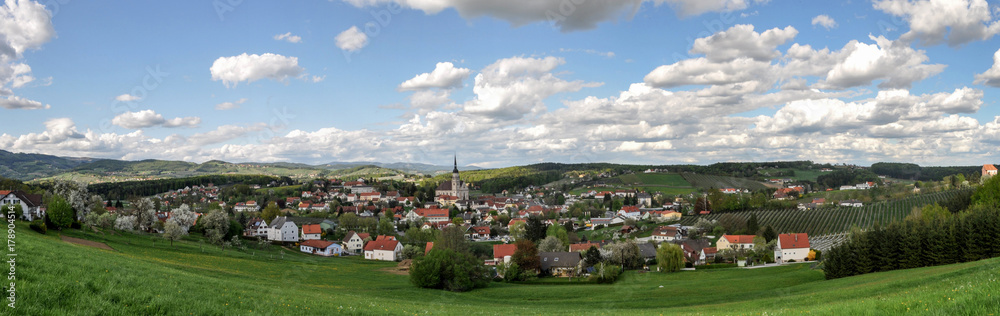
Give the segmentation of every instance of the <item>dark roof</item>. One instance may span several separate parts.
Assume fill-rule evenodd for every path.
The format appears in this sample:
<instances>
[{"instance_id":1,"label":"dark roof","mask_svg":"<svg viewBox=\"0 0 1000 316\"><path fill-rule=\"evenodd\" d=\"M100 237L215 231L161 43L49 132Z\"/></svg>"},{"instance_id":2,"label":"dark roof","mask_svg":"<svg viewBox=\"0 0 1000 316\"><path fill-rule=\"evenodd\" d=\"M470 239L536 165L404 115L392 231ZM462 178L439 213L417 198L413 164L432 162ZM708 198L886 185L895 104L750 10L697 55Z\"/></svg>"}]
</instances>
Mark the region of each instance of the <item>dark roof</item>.
<instances>
[{"instance_id":1,"label":"dark roof","mask_svg":"<svg viewBox=\"0 0 1000 316\"><path fill-rule=\"evenodd\" d=\"M325 218L303 217L287 217L287 221L289 221L293 222L298 225L316 224L320 224L324 222L329 220Z\"/></svg>"},{"instance_id":2,"label":"dark roof","mask_svg":"<svg viewBox=\"0 0 1000 316\"><path fill-rule=\"evenodd\" d=\"M28 194L22 191L15 190L8 193L13 195L24 203L30 207L37 207L42 206L42 195L38 194ZM7 194L2 194L0 197L2 197Z\"/></svg>"},{"instance_id":3,"label":"dark roof","mask_svg":"<svg viewBox=\"0 0 1000 316\"><path fill-rule=\"evenodd\" d=\"M577 252L539 252L540 262L540 268L543 270L547 270L551 268L556 268L577 267L582 258L581 253Z\"/></svg>"},{"instance_id":4,"label":"dark roof","mask_svg":"<svg viewBox=\"0 0 1000 316\"><path fill-rule=\"evenodd\" d=\"M285 223L287 219L288 218L283 216L281 217L277 217L273 219L270 225L270 227L275 228L281 228Z\"/></svg>"},{"instance_id":5,"label":"dark roof","mask_svg":"<svg viewBox=\"0 0 1000 316\"><path fill-rule=\"evenodd\" d=\"M641 257L648 258L655 258L656 256L656 248L657 247L652 244L648 243L640 243L642 244L638 244L638 245L640 252Z\"/></svg>"}]
</instances>

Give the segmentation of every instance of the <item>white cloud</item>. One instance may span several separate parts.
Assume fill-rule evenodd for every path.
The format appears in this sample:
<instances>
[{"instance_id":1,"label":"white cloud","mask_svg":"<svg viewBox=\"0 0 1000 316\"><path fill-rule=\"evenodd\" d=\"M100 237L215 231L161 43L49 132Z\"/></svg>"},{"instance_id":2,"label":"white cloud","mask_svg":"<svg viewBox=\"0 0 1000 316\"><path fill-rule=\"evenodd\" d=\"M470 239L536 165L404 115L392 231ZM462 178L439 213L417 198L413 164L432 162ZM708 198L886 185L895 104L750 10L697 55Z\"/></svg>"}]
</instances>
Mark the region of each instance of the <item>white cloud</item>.
<instances>
[{"instance_id":1,"label":"white cloud","mask_svg":"<svg viewBox=\"0 0 1000 316\"><path fill-rule=\"evenodd\" d=\"M582 81L567 81L557 77L551 71L566 62L563 59L549 56L544 58L535 58L515 57L502 59L484 68L475 78L474 92L477 98L464 104L464 110L473 113L500 119L515 119L520 118L529 113L541 113L545 108L543 100L557 93L573 91L577 91L585 87L599 86L601 83L586 83Z\"/></svg>"},{"instance_id":2,"label":"white cloud","mask_svg":"<svg viewBox=\"0 0 1000 316\"><path fill-rule=\"evenodd\" d=\"M771 64L767 62L757 61L750 58L742 58L720 63L716 63L702 57L702 58L684 60L670 65L659 66L644 77L644 81L651 86L660 87L673 87L689 85L721 85L748 82L760 79L770 78Z\"/></svg>"},{"instance_id":3,"label":"white cloud","mask_svg":"<svg viewBox=\"0 0 1000 316\"><path fill-rule=\"evenodd\" d=\"M115 96L115 100L122 102L126 102L137 101L141 99L140 97L131 95L129 94L123 94L116 97Z\"/></svg>"},{"instance_id":4,"label":"white cloud","mask_svg":"<svg viewBox=\"0 0 1000 316\"><path fill-rule=\"evenodd\" d=\"M564 0L518 0L496 1L432 0L343 0L358 7L378 6L387 3L396 3L405 8L420 10L427 14L436 14L441 11L450 8L456 10L463 18L470 20L480 17L487 16L508 22L515 27L538 22L552 23L560 28L564 32L592 29L596 27L599 22L614 21L623 16L629 18L640 9L641 3L649 0L589 1L578 1L568 2ZM654 0L654 4L660 4L663 0Z\"/></svg>"},{"instance_id":5,"label":"white cloud","mask_svg":"<svg viewBox=\"0 0 1000 316\"><path fill-rule=\"evenodd\" d=\"M6 97L0 97L0 107L8 109L49 109L51 106L40 102L23 98L16 96L8 96Z\"/></svg>"},{"instance_id":6,"label":"white cloud","mask_svg":"<svg viewBox=\"0 0 1000 316\"><path fill-rule=\"evenodd\" d=\"M312 76L310 80L314 83L317 83L322 81L325 80L326 76L324 75L322 76Z\"/></svg>"},{"instance_id":7,"label":"white cloud","mask_svg":"<svg viewBox=\"0 0 1000 316\"><path fill-rule=\"evenodd\" d=\"M946 42L951 46L955 46L978 40L986 40L1000 32L1000 21L995 20L990 11L989 4L984 0L874 0L873 4L874 8L904 19L909 23L910 30L899 38L907 42L917 40L926 45L935 45Z\"/></svg>"},{"instance_id":8,"label":"white cloud","mask_svg":"<svg viewBox=\"0 0 1000 316\"><path fill-rule=\"evenodd\" d=\"M273 38L276 40L281 41L285 41L291 43L300 43L301 41L301 37L299 36L292 35L291 32L287 32L287 33L276 35Z\"/></svg>"},{"instance_id":9,"label":"white cloud","mask_svg":"<svg viewBox=\"0 0 1000 316\"><path fill-rule=\"evenodd\" d=\"M819 25L829 30L837 27L838 25L836 21L832 18L825 14L823 15L819 15L813 18L811 22L813 26Z\"/></svg>"},{"instance_id":10,"label":"white cloud","mask_svg":"<svg viewBox=\"0 0 1000 316\"><path fill-rule=\"evenodd\" d=\"M435 68L432 72L420 74L404 82L399 85L399 90L419 90L433 88L447 89L460 88L463 80L469 76L472 70L465 68L457 68L450 62L441 62L436 64Z\"/></svg>"},{"instance_id":11,"label":"white cloud","mask_svg":"<svg viewBox=\"0 0 1000 316\"><path fill-rule=\"evenodd\" d=\"M241 104L242 104L249 100L246 98L242 98L234 102L225 102L215 105L215 109L218 110L226 110L235 109L239 108Z\"/></svg>"},{"instance_id":12,"label":"white cloud","mask_svg":"<svg viewBox=\"0 0 1000 316\"><path fill-rule=\"evenodd\" d=\"M994 87L1000 87L1000 48L994 53L993 60L993 65L988 70L981 74L976 74L974 83L978 84L982 84Z\"/></svg>"},{"instance_id":13,"label":"white cloud","mask_svg":"<svg viewBox=\"0 0 1000 316\"><path fill-rule=\"evenodd\" d=\"M269 79L284 82L289 78L297 77L304 73L304 69L298 65L298 58L269 53L261 55L243 53L237 56L217 58L210 69L213 81L221 80L226 87L235 87L241 82L251 83L261 79Z\"/></svg>"},{"instance_id":14,"label":"white cloud","mask_svg":"<svg viewBox=\"0 0 1000 316\"><path fill-rule=\"evenodd\" d=\"M196 117L175 118L168 120L161 115L152 110L142 110L137 112L126 112L118 115L112 119L111 123L118 126L129 129L139 129L160 126L169 128L178 127L197 127L201 120L200 118Z\"/></svg>"},{"instance_id":15,"label":"white cloud","mask_svg":"<svg viewBox=\"0 0 1000 316\"><path fill-rule=\"evenodd\" d=\"M352 52L360 50L368 44L368 36L356 26L352 26L352 27L338 34L335 38L337 47L343 50Z\"/></svg>"},{"instance_id":16,"label":"white cloud","mask_svg":"<svg viewBox=\"0 0 1000 316\"><path fill-rule=\"evenodd\" d=\"M897 41L891 41L883 37L868 36L877 44L866 44L856 41L849 42L839 54L842 58L827 74L826 79L817 86L824 88L840 89L870 84L875 80L883 80L877 85L883 89L901 88L908 88L915 82L922 80L942 72L946 66L941 64L925 64L929 59L924 51L914 49L905 43Z\"/></svg>"},{"instance_id":17,"label":"white cloud","mask_svg":"<svg viewBox=\"0 0 1000 316\"><path fill-rule=\"evenodd\" d=\"M704 54L712 62L725 62L747 57L757 61L769 61L781 55L775 48L795 37L799 33L794 27L788 26L783 29L775 28L760 33L754 32L754 25L740 24L708 37L696 39L690 53L695 54Z\"/></svg>"},{"instance_id":18,"label":"white cloud","mask_svg":"<svg viewBox=\"0 0 1000 316\"><path fill-rule=\"evenodd\" d=\"M34 1L20 0L10 0L0 7L0 33L6 37L6 41L17 55L29 49L37 49L57 35L51 22L51 16L42 4Z\"/></svg>"},{"instance_id":19,"label":"white cloud","mask_svg":"<svg viewBox=\"0 0 1000 316\"><path fill-rule=\"evenodd\" d=\"M668 3L680 16L690 16L699 15L708 12L717 12L734 11L746 9L751 3L751 0L656 0L656 3ZM755 3L764 3L770 0L754 0Z\"/></svg>"},{"instance_id":20,"label":"white cloud","mask_svg":"<svg viewBox=\"0 0 1000 316\"><path fill-rule=\"evenodd\" d=\"M5 2L0 8L0 95L6 96L0 102L0 106L9 109L37 109L50 107L39 102L15 96L13 90L24 87L35 80L30 65L18 62L25 51L39 48L56 36L49 12L38 2L23 0L11 0ZM51 78L45 81L51 84ZM48 84L43 82L43 86Z\"/></svg>"}]
</instances>

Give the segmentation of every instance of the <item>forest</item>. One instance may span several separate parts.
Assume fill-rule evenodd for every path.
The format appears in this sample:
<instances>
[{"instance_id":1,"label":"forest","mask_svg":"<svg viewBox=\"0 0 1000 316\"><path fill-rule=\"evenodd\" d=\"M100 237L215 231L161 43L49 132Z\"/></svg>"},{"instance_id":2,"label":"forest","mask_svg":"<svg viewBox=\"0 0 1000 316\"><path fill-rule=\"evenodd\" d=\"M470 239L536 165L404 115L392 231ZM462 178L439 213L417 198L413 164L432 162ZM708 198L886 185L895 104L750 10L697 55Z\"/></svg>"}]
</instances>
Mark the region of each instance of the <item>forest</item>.
<instances>
[{"instance_id":1,"label":"forest","mask_svg":"<svg viewBox=\"0 0 1000 316\"><path fill-rule=\"evenodd\" d=\"M969 178L975 177L977 179L980 174L981 166L960 166L938 167L922 167L916 164L908 163L894 163L880 162L872 165L870 169L873 173L899 179L906 179L924 181L941 181L947 176L958 174L962 174Z\"/></svg>"},{"instance_id":2,"label":"forest","mask_svg":"<svg viewBox=\"0 0 1000 316\"><path fill-rule=\"evenodd\" d=\"M249 184L267 185L273 182L290 184L294 182L288 177L279 177L259 175L207 175L205 176L199 176L182 178L104 183L91 184L88 189L92 193L101 195L107 198L125 199L126 198L148 196L195 185L202 186L211 183L215 185L222 185L238 183L251 185Z\"/></svg>"}]
</instances>

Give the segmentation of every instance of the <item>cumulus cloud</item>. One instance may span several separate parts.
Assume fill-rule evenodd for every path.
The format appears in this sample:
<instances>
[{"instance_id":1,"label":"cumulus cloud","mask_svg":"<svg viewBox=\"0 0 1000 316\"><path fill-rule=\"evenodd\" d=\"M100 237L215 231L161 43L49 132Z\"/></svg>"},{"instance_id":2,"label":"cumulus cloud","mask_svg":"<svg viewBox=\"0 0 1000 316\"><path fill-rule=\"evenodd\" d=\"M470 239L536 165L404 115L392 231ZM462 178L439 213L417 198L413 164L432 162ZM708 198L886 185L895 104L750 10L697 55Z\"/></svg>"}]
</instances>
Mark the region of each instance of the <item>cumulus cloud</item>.
<instances>
[{"instance_id":1,"label":"cumulus cloud","mask_svg":"<svg viewBox=\"0 0 1000 316\"><path fill-rule=\"evenodd\" d=\"M737 59L747 57L757 61L769 61L781 55L775 48L795 37L799 33L794 27L788 26L783 29L776 28L760 33L755 32L753 25L742 24L736 25L725 31L720 32L708 37L696 39L690 52L694 54L704 54L710 61L717 62L731 61Z\"/></svg>"},{"instance_id":2,"label":"cumulus cloud","mask_svg":"<svg viewBox=\"0 0 1000 316\"><path fill-rule=\"evenodd\" d=\"M276 40L281 41L285 41L291 43L299 43L301 42L301 38L300 36L292 35L291 31L286 33L275 35L273 38Z\"/></svg>"},{"instance_id":3,"label":"cumulus cloud","mask_svg":"<svg viewBox=\"0 0 1000 316\"><path fill-rule=\"evenodd\" d=\"M713 62L706 58L687 59L670 65L659 66L643 78L646 83L656 87L673 87L689 85L720 85L742 83L770 77L771 66L770 62L761 62L746 57L719 63Z\"/></svg>"},{"instance_id":4,"label":"cumulus cloud","mask_svg":"<svg viewBox=\"0 0 1000 316\"><path fill-rule=\"evenodd\" d=\"M899 38L906 41L919 41L925 45L935 45L947 42L951 47L979 40L986 40L1000 32L1000 22L994 19L989 5L986 0L951 0L947 1L931 0L877 0L873 2L874 8L895 16L904 18L908 23L911 29Z\"/></svg>"},{"instance_id":5,"label":"cumulus cloud","mask_svg":"<svg viewBox=\"0 0 1000 316\"><path fill-rule=\"evenodd\" d=\"M457 68L450 62L441 62L436 64L435 68L432 72L420 74L406 81L399 85L399 90L408 91L419 90L432 88L449 89L461 87L462 81L470 75L471 70L466 68Z\"/></svg>"},{"instance_id":6,"label":"cumulus cloud","mask_svg":"<svg viewBox=\"0 0 1000 316\"><path fill-rule=\"evenodd\" d=\"M193 117L175 118L167 120L161 115L152 110L144 110L136 112L126 112L118 115L112 119L111 123L118 126L129 129L139 129L160 126L169 128L180 127L196 127L201 123L201 119L197 117Z\"/></svg>"},{"instance_id":7,"label":"cumulus cloud","mask_svg":"<svg viewBox=\"0 0 1000 316\"><path fill-rule=\"evenodd\" d=\"M829 30L837 27L837 22L832 18L825 14L823 15L819 15L813 18L811 22L813 26L819 25Z\"/></svg>"},{"instance_id":8,"label":"cumulus cloud","mask_svg":"<svg viewBox=\"0 0 1000 316\"><path fill-rule=\"evenodd\" d=\"M436 14L446 9L454 9L464 18L469 20L486 16L506 21L516 27L532 23L541 22L553 23L564 32L592 29L596 27L599 22L614 21L621 17L629 18L639 10L644 0L598 1L575 1L571 3L561 0L523 0L489 1L436 0L343 0L358 7L378 6L387 3L396 3L403 7L422 11L427 14ZM663 3L663 0L649 1L658 4ZM732 2L744 2L741 0L728 0Z\"/></svg>"},{"instance_id":9,"label":"cumulus cloud","mask_svg":"<svg viewBox=\"0 0 1000 316\"><path fill-rule=\"evenodd\" d=\"M278 54L266 53L261 55L244 53L238 56L220 57L214 62L210 69L213 81L221 80L226 87L235 87L241 82L251 83L258 80L267 79L284 82L291 78L297 77L303 74L305 70L298 65L298 57L286 57Z\"/></svg>"},{"instance_id":10,"label":"cumulus cloud","mask_svg":"<svg viewBox=\"0 0 1000 316\"><path fill-rule=\"evenodd\" d=\"M827 74L826 79L817 86L824 88L840 89L870 84L876 80L883 80L877 85L880 89L909 88L913 83L937 74L943 71L946 66L941 64L925 64L929 59L924 51L914 49L905 43L897 41L891 41L881 36L877 37L869 36L876 44L866 44L856 41L850 41L838 55L843 56Z\"/></svg>"},{"instance_id":11,"label":"cumulus cloud","mask_svg":"<svg viewBox=\"0 0 1000 316\"><path fill-rule=\"evenodd\" d=\"M0 6L0 95L6 96L0 100L0 107L8 109L32 109L49 108L49 105L44 105L40 102L15 96L12 89L22 88L35 80L30 65L19 62L25 51L39 48L56 36L49 12L38 2L23 0L11 0ZM50 77L47 82L52 82Z\"/></svg>"},{"instance_id":12,"label":"cumulus cloud","mask_svg":"<svg viewBox=\"0 0 1000 316\"><path fill-rule=\"evenodd\" d=\"M242 98L234 102L225 102L215 105L215 109L218 110L226 110L235 109L239 108L241 104L242 104L249 100L246 98Z\"/></svg>"},{"instance_id":13,"label":"cumulus cloud","mask_svg":"<svg viewBox=\"0 0 1000 316\"><path fill-rule=\"evenodd\" d=\"M128 94L123 94L116 97L115 96L115 100L122 102L126 102L137 101L141 99L140 97Z\"/></svg>"},{"instance_id":14,"label":"cumulus cloud","mask_svg":"<svg viewBox=\"0 0 1000 316\"><path fill-rule=\"evenodd\" d=\"M550 56L543 58L537 58L515 57L502 59L484 68L476 77L473 91L476 95L475 99L465 103L463 107L465 111L500 119L515 119L520 118L529 113L538 113L544 110L544 99L561 92L577 91L585 87L593 87L598 86L602 83L589 83L582 81L566 81L550 72L557 67L565 63L564 59Z\"/></svg>"},{"instance_id":15,"label":"cumulus cloud","mask_svg":"<svg viewBox=\"0 0 1000 316\"><path fill-rule=\"evenodd\" d=\"M690 16L699 15L708 12L717 12L734 11L746 9L751 4L751 0L657 0L656 3L668 3L680 16ZM765 3L770 0L753 0L754 3Z\"/></svg>"},{"instance_id":16,"label":"cumulus cloud","mask_svg":"<svg viewBox=\"0 0 1000 316\"><path fill-rule=\"evenodd\" d=\"M16 96L9 96L5 97L0 97L0 107L7 109L47 109L51 108L51 106L40 102L23 98Z\"/></svg>"},{"instance_id":17,"label":"cumulus cloud","mask_svg":"<svg viewBox=\"0 0 1000 316\"><path fill-rule=\"evenodd\" d=\"M352 27L338 34L335 38L337 47L345 51L355 52L368 45L368 36L356 26L352 26Z\"/></svg>"},{"instance_id":18,"label":"cumulus cloud","mask_svg":"<svg viewBox=\"0 0 1000 316\"><path fill-rule=\"evenodd\" d=\"M994 54L993 59L993 63L992 67L983 73L975 75L975 79L974 83L978 84L982 84L994 87L1000 87L1000 50L997 50Z\"/></svg>"}]
</instances>

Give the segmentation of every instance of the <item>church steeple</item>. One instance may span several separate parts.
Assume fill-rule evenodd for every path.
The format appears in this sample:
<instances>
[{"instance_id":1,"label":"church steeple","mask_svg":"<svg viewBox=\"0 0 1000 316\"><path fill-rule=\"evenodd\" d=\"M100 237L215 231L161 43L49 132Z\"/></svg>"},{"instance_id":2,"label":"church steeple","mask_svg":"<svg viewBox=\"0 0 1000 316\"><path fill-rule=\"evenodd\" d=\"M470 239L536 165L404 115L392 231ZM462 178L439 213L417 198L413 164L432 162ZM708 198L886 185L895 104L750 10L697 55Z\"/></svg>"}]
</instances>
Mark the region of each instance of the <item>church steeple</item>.
<instances>
[{"instance_id":1,"label":"church steeple","mask_svg":"<svg viewBox=\"0 0 1000 316\"><path fill-rule=\"evenodd\" d=\"M459 172L457 168L457 153L455 156L453 173L459 173Z\"/></svg>"}]
</instances>

